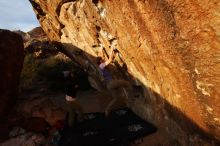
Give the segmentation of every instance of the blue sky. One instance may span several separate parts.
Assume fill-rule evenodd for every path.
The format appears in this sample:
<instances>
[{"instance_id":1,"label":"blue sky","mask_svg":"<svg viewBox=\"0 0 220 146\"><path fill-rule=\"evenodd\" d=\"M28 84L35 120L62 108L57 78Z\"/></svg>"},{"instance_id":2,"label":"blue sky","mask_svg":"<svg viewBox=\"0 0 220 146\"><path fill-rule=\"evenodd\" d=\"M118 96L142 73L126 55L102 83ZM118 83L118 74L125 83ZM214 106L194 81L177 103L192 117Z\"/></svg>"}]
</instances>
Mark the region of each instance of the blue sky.
<instances>
[{"instance_id":1,"label":"blue sky","mask_svg":"<svg viewBox=\"0 0 220 146\"><path fill-rule=\"evenodd\" d=\"M18 30L19 29L26 32L40 25L35 15L29 0L0 0L0 29Z\"/></svg>"}]
</instances>

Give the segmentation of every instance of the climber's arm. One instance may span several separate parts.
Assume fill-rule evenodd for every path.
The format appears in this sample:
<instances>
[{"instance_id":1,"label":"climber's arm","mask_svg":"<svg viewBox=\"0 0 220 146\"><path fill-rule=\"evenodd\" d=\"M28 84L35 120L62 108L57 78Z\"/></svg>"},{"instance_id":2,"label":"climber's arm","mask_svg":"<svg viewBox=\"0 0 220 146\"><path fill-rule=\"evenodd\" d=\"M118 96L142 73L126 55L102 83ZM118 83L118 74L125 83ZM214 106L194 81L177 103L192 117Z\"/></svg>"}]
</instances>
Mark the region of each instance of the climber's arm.
<instances>
[{"instance_id":1,"label":"climber's arm","mask_svg":"<svg viewBox=\"0 0 220 146\"><path fill-rule=\"evenodd\" d=\"M114 47L111 47L111 51L110 56L107 61L104 62L105 66L109 65L112 61L113 60L114 52Z\"/></svg>"}]
</instances>

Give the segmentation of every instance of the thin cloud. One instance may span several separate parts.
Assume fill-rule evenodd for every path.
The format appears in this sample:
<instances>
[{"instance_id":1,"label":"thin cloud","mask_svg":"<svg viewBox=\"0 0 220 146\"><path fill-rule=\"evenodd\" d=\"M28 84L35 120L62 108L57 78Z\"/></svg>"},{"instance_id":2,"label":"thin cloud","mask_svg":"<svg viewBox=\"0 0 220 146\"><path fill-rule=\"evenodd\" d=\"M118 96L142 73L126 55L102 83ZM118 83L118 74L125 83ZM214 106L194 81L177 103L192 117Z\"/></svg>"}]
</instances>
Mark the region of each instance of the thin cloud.
<instances>
[{"instance_id":1,"label":"thin cloud","mask_svg":"<svg viewBox=\"0 0 220 146\"><path fill-rule=\"evenodd\" d=\"M0 3L0 28L2 29L17 30L19 29L26 32L34 28L35 27L39 26L39 24L37 20L31 5L29 1L27 0L1 0Z\"/></svg>"}]
</instances>

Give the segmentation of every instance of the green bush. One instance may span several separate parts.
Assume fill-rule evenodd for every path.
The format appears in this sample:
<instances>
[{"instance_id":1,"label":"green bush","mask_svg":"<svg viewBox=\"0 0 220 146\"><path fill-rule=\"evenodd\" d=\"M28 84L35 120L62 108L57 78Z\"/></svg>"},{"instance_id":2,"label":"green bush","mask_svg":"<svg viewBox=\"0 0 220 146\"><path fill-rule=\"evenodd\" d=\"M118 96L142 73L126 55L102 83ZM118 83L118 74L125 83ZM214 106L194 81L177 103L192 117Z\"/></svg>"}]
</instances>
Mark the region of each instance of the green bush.
<instances>
[{"instance_id":1,"label":"green bush","mask_svg":"<svg viewBox=\"0 0 220 146\"><path fill-rule=\"evenodd\" d=\"M49 83L49 88L54 91L63 91L64 89L64 84L63 71L66 70L72 70L70 69L74 66L73 65L72 61L64 61L64 60L52 57L51 57L47 59L44 64L39 67L38 74L39 78L41 78L45 80Z\"/></svg>"},{"instance_id":2,"label":"green bush","mask_svg":"<svg viewBox=\"0 0 220 146\"><path fill-rule=\"evenodd\" d=\"M21 90L33 89L36 88L36 83L39 81L43 81L49 88L50 89L54 91L63 91L64 87L63 71L66 70L71 70L73 66L73 62L70 60L66 60L58 58L52 57L50 57L46 59L37 59L32 55L26 55L24 62L23 69L21 74L20 87Z\"/></svg>"},{"instance_id":3,"label":"green bush","mask_svg":"<svg viewBox=\"0 0 220 146\"><path fill-rule=\"evenodd\" d=\"M32 55L26 55L24 59L23 69L22 69L20 81L20 88L21 90L26 89L30 89L33 85L36 80L37 76L38 63L34 58Z\"/></svg>"}]
</instances>

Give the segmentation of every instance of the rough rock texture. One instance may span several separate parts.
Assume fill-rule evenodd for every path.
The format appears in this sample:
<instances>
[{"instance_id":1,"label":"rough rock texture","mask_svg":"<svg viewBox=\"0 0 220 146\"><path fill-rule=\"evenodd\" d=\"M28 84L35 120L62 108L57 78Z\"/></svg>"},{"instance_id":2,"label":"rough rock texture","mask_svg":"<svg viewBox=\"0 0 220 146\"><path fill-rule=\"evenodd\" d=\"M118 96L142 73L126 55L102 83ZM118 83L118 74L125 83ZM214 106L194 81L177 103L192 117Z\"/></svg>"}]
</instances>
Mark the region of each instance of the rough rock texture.
<instances>
[{"instance_id":1,"label":"rough rock texture","mask_svg":"<svg viewBox=\"0 0 220 146\"><path fill-rule=\"evenodd\" d=\"M0 143L1 146L16 146L14 145L19 146L36 146L43 145L45 142L45 137L41 135L29 132L22 134L14 137L2 143ZM47 146L46 143L45 146Z\"/></svg>"},{"instance_id":2,"label":"rough rock texture","mask_svg":"<svg viewBox=\"0 0 220 146\"><path fill-rule=\"evenodd\" d=\"M0 88L0 118L3 118L7 114L9 110L13 109L14 105L17 95L18 86L20 75L22 68L24 56L24 50L22 38L18 34L11 32L7 30L0 30L0 52L1 50L0 57L0 79L1 83Z\"/></svg>"},{"instance_id":3,"label":"rough rock texture","mask_svg":"<svg viewBox=\"0 0 220 146\"><path fill-rule=\"evenodd\" d=\"M39 95L34 95L31 97L26 98L22 101L19 101L18 105L17 103L17 110L19 114L20 112L23 116L28 118L33 117L39 117L45 119L51 125L53 125L57 120L61 120L65 118L65 113L66 113L62 108L55 104L54 104L52 99L56 97L39 97ZM60 97L64 98L63 97L64 95ZM20 126L19 124L18 126ZM30 125L29 127L31 127Z\"/></svg>"},{"instance_id":4,"label":"rough rock texture","mask_svg":"<svg viewBox=\"0 0 220 146\"><path fill-rule=\"evenodd\" d=\"M120 53L113 65L122 69L115 73L115 76L123 76L134 84L145 86L145 98L139 98L131 105L134 110L141 115L151 121L158 124L163 124L173 137L177 139L179 145L194 145L199 144L215 145L220 139L220 95L219 91L220 85L220 23L220 0L214 0L211 1L207 0L134 0L106 1L100 0L56 0L52 1L46 0L30 0L39 21L42 27L51 41L60 42L68 53L85 67L90 66L93 70L95 66L94 60L97 56L96 47L100 42L104 47L107 55L109 51L110 40L116 37L118 44L118 49ZM78 50L79 49L84 50L84 55ZM123 63L127 64L127 68L123 68Z\"/></svg>"}]
</instances>

